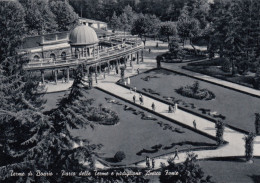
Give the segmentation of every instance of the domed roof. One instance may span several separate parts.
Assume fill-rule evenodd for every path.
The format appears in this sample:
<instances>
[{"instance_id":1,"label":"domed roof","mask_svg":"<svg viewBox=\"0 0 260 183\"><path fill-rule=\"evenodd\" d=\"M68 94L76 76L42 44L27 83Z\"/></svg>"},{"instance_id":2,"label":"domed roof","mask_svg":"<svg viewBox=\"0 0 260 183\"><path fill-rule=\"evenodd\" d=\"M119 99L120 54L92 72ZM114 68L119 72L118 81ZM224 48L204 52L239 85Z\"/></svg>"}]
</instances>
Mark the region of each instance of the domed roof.
<instances>
[{"instance_id":1,"label":"domed roof","mask_svg":"<svg viewBox=\"0 0 260 183\"><path fill-rule=\"evenodd\" d=\"M81 25L76 27L71 31L70 36L70 44L73 45L89 45L94 44L99 42L96 32L90 27L85 25Z\"/></svg>"}]
</instances>

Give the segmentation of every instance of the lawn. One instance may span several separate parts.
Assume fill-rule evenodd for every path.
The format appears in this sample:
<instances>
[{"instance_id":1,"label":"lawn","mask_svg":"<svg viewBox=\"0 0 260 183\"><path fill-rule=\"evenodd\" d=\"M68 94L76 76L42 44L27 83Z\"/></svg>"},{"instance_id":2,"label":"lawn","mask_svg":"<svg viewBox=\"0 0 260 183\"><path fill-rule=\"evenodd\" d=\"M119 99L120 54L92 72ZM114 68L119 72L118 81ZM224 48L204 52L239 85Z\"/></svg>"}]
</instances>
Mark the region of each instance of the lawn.
<instances>
[{"instance_id":1,"label":"lawn","mask_svg":"<svg viewBox=\"0 0 260 183\"><path fill-rule=\"evenodd\" d=\"M98 144L102 144L103 146L99 152L100 157L111 163L113 157L117 151L124 151L127 157L119 164L129 164L144 160L147 155L153 157L172 152L176 146L180 150L184 150L188 148L212 147L216 144L215 141L189 130L150 114L134 106L113 97L96 89L91 90L89 90L88 97L96 99L93 105L103 104L103 106L108 107L118 113L120 119L119 123L113 126L109 126L99 125L95 126L94 130L90 129L86 129L72 130L72 133L77 136L88 139L91 143ZM53 93L44 95L47 100L45 108L46 111L56 106L57 100L65 93ZM149 117L149 120L142 118L142 116Z\"/></svg>"},{"instance_id":2,"label":"lawn","mask_svg":"<svg viewBox=\"0 0 260 183\"><path fill-rule=\"evenodd\" d=\"M218 59L220 58L216 59L205 61L194 63L190 63L186 66L182 66L184 67L182 68L203 74L211 76L228 81L236 83L242 85L252 88L253 88L253 79L255 74L251 72L247 72L247 74L243 75L241 75L237 74L233 76L232 77L231 72L224 72L221 68L222 63L220 59Z\"/></svg>"},{"instance_id":3,"label":"lawn","mask_svg":"<svg viewBox=\"0 0 260 183\"><path fill-rule=\"evenodd\" d=\"M199 81L201 88L205 88L211 91L215 94L216 98L212 100L201 100L190 98L188 98L177 93L174 91L182 86L191 85L197 80L190 77L185 76L177 74L173 72L163 69L152 70L133 77L131 79L131 87L135 87L140 90L157 98L169 101L178 101L181 106L186 106L186 108L191 109L196 112L201 114L206 111L207 115L215 116L215 119L223 119L228 124L235 127L249 132L255 130L254 125L255 117L255 113L260 112L260 99L235 91L203 81Z\"/></svg>"},{"instance_id":4,"label":"lawn","mask_svg":"<svg viewBox=\"0 0 260 183\"><path fill-rule=\"evenodd\" d=\"M254 159L254 163L250 164L245 162L244 161L243 159L235 158L217 158L215 159L199 161L199 163L206 175L210 175L212 176L212 180L219 183L259 183L260 181L260 159Z\"/></svg>"}]
</instances>

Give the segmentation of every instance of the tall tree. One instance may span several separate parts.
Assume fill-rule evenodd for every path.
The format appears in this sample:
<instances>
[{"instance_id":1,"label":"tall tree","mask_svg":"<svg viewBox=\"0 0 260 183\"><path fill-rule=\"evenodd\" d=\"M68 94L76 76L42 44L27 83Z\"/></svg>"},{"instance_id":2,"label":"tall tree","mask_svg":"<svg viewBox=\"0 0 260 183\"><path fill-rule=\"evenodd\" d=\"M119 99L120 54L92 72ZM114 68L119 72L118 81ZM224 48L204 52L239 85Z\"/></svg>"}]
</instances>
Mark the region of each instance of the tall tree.
<instances>
[{"instance_id":1,"label":"tall tree","mask_svg":"<svg viewBox=\"0 0 260 183\"><path fill-rule=\"evenodd\" d=\"M50 4L51 11L54 13L56 22L57 22L58 26L58 30L61 31L66 31L70 30L76 25L78 20L78 16L74 11L73 9L67 1L63 1L59 0L60 1L51 1Z\"/></svg>"},{"instance_id":2,"label":"tall tree","mask_svg":"<svg viewBox=\"0 0 260 183\"><path fill-rule=\"evenodd\" d=\"M175 22L171 22L167 21L169 22L162 22L160 26L160 35L168 37L167 38L168 43L169 43L171 35L172 36L176 36L177 34L177 27Z\"/></svg>"},{"instance_id":3,"label":"tall tree","mask_svg":"<svg viewBox=\"0 0 260 183\"><path fill-rule=\"evenodd\" d=\"M25 16L25 20L29 35L30 34L36 34L40 35L41 34L55 32L57 29L57 23L55 20L55 16L50 9L48 1L44 0L19 0L19 1L23 6L25 10L26 14Z\"/></svg>"},{"instance_id":4,"label":"tall tree","mask_svg":"<svg viewBox=\"0 0 260 183\"><path fill-rule=\"evenodd\" d=\"M11 2L5 1L1 1L0 4L0 15L1 13L0 20L0 28L1 26L0 35L0 63L6 58L15 54L15 50L21 43L22 38L25 30L24 23L24 19L25 13L23 8L19 2L15 1L9 1Z\"/></svg>"}]
</instances>

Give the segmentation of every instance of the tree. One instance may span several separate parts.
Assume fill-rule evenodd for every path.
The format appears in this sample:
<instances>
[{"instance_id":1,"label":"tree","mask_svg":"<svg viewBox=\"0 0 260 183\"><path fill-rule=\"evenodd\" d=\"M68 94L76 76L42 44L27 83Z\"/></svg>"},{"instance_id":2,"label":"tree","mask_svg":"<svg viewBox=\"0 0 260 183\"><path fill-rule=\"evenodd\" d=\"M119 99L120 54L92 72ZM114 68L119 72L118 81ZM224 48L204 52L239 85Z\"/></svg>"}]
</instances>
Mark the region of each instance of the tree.
<instances>
[{"instance_id":1,"label":"tree","mask_svg":"<svg viewBox=\"0 0 260 183\"><path fill-rule=\"evenodd\" d=\"M93 127L101 121L107 120L107 118L102 118L98 120L92 120L93 110L98 109L100 114L111 114L109 110L101 110L97 107L91 107L92 99L86 99L86 90L84 87L83 72L81 72L83 67L79 67L76 73L74 82L69 93L64 96L59 102L57 107L49 111L42 112L44 101L41 96L36 94L39 87L37 80L22 70L22 60L16 58L9 58L1 65L0 90L1 97L0 116L0 159L0 180L7 182L74 182L79 180L87 182L93 182L94 177L77 177L77 175L70 177L61 177L61 171L66 170L72 172L78 172L88 170L93 170L93 162L92 158L95 153L94 151L100 147L100 145L89 144L88 140L79 138L71 135L71 129L76 129L89 127ZM25 176L21 177L16 177L10 176L10 170L17 172L26 172ZM53 176L36 176L36 171L47 172L52 172ZM32 176L26 175L29 171L33 172Z\"/></svg>"},{"instance_id":2,"label":"tree","mask_svg":"<svg viewBox=\"0 0 260 183\"><path fill-rule=\"evenodd\" d=\"M216 130L216 136L218 145L222 145L224 143L224 139L223 138L225 126L224 122L220 121L217 121L215 126Z\"/></svg>"},{"instance_id":3,"label":"tree","mask_svg":"<svg viewBox=\"0 0 260 183\"><path fill-rule=\"evenodd\" d=\"M126 31L131 31L131 29L136 18L136 15L134 11L133 13L132 7L128 5L129 6L127 6L123 9L123 13L119 16L120 20L120 25L122 28L125 34Z\"/></svg>"},{"instance_id":4,"label":"tree","mask_svg":"<svg viewBox=\"0 0 260 183\"><path fill-rule=\"evenodd\" d=\"M177 31L176 24L175 22L162 22L160 28L160 33L162 36L166 36L167 38L168 44L170 40L171 35L172 36L176 36L177 35Z\"/></svg>"},{"instance_id":5,"label":"tree","mask_svg":"<svg viewBox=\"0 0 260 183\"><path fill-rule=\"evenodd\" d=\"M175 164L173 160L171 159L168 160L169 165L167 166L163 165L159 179L161 183L185 183L192 183L199 182L212 183L211 178L210 176L205 177L203 170L200 167L198 163L197 165L197 157L198 156L193 153L188 153L186 159L183 163ZM169 175L170 172L174 172L175 175Z\"/></svg>"},{"instance_id":6,"label":"tree","mask_svg":"<svg viewBox=\"0 0 260 183\"><path fill-rule=\"evenodd\" d=\"M57 23L55 20L55 16L50 9L50 7L48 1L42 0L20 0L19 2L22 4L25 10L26 15L25 16L25 21L28 32L28 34L33 35L42 35L40 34L55 32L57 29Z\"/></svg>"},{"instance_id":7,"label":"tree","mask_svg":"<svg viewBox=\"0 0 260 183\"><path fill-rule=\"evenodd\" d=\"M196 48L194 46L192 42L192 40L200 35L199 22L197 19L191 17L186 15L182 15L178 20L177 25L178 35L182 38L183 42L183 47L185 44L185 40L190 40L190 43L194 50L197 55L197 53Z\"/></svg>"},{"instance_id":8,"label":"tree","mask_svg":"<svg viewBox=\"0 0 260 183\"><path fill-rule=\"evenodd\" d=\"M63 1L59 0L60 1L52 1L50 2L50 6L51 10L55 16L55 21L57 22L58 26L58 31L66 31L70 30L76 25L78 20L78 16L74 11L72 7L71 7L67 1Z\"/></svg>"},{"instance_id":9,"label":"tree","mask_svg":"<svg viewBox=\"0 0 260 183\"><path fill-rule=\"evenodd\" d=\"M251 160L252 162L253 154L253 148L254 144L253 144L255 136L257 136L253 133L249 133L249 135L244 137L245 145L245 155L246 161L250 162Z\"/></svg>"},{"instance_id":10,"label":"tree","mask_svg":"<svg viewBox=\"0 0 260 183\"><path fill-rule=\"evenodd\" d=\"M114 31L120 28L120 20L117 16L115 10L113 14L113 15L110 20L110 27L111 27L113 32L116 32Z\"/></svg>"},{"instance_id":11,"label":"tree","mask_svg":"<svg viewBox=\"0 0 260 183\"><path fill-rule=\"evenodd\" d=\"M5 58L15 55L16 51L16 47L18 47L21 43L25 29L24 24L24 19L25 13L23 8L19 2L15 1L9 1L11 2L5 1L1 1L0 4L0 15L1 13L0 20L0 28L1 26L0 35L0 63L2 63Z\"/></svg>"},{"instance_id":12,"label":"tree","mask_svg":"<svg viewBox=\"0 0 260 183\"><path fill-rule=\"evenodd\" d=\"M259 135L260 133L260 113L255 113L255 123L256 135Z\"/></svg>"}]
</instances>

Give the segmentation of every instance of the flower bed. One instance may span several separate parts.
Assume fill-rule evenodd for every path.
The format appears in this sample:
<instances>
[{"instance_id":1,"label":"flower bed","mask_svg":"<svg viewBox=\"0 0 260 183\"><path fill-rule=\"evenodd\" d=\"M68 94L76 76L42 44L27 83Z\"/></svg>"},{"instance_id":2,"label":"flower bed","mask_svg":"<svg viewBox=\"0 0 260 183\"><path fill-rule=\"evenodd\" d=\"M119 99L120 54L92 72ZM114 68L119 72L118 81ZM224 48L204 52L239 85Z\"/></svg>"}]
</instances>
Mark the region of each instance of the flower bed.
<instances>
[{"instance_id":1,"label":"flower bed","mask_svg":"<svg viewBox=\"0 0 260 183\"><path fill-rule=\"evenodd\" d=\"M199 84L196 80L192 86L179 87L181 88L177 89L176 90L177 93L186 97L193 98L201 100L211 100L215 98L215 94L212 92L206 89L201 89L199 88Z\"/></svg>"}]
</instances>

